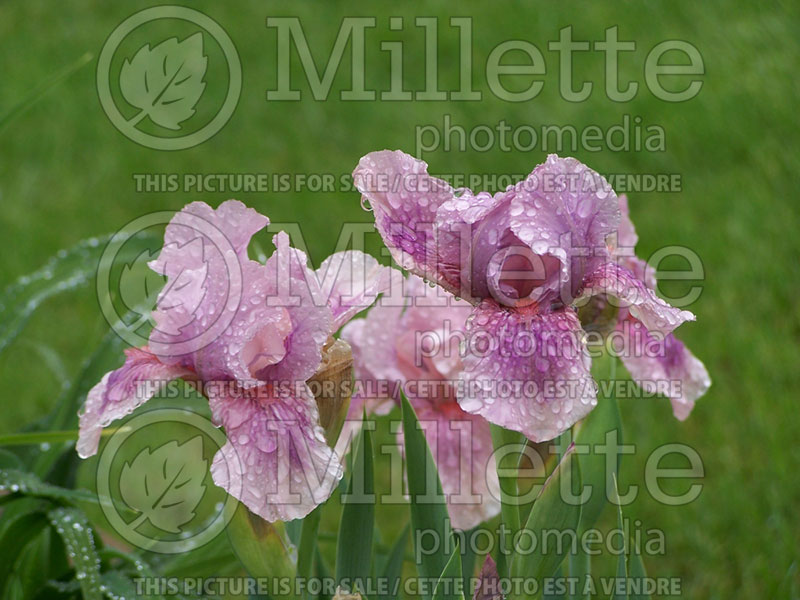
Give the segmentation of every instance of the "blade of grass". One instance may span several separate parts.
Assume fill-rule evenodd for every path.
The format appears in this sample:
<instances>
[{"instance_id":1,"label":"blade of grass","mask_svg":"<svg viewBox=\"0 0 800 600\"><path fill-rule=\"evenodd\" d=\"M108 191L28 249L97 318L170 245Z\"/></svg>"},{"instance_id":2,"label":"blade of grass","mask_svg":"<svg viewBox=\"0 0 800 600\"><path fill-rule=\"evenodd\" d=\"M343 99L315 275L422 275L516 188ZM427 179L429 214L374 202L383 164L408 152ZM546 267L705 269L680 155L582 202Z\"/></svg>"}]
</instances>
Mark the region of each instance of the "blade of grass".
<instances>
[{"instance_id":1,"label":"blade of grass","mask_svg":"<svg viewBox=\"0 0 800 600\"><path fill-rule=\"evenodd\" d=\"M12 107L4 114L0 115L0 132L15 118L18 117L44 97L47 93L56 87L81 68L92 60L93 56L91 53L87 52L72 63L56 73L38 85L27 94L22 100Z\"/></svg>"},{"instance_id":2,"label":"blade of grass","mask_svg":"<svg viewBox=\"0 0 800 600\"><path fill-rule=\"evenodd\" d=\"M444 570L451 556L444 550L450 546L452 535L449 518L441 485L436 466L413 408L404 395L401 402L406 466L415 556L419 578L431 581L438 578ZM436 550L423 553L423 541L428 535L436 545Z\"/></svg>"},{"instance_id":3,"label":"blade of grass","mask_svg":"<svg viewBox=\"0 0 800 600\"><path fill-rule=\"evenodd\" d=\"M355 591L361 586L366 590L371 570L372 548L375 510L373 452L371 432L367 427L365 422L361 433L346 494L342 496L343 507L337 547L336 570L336 583L346 590Z\"/></svg>"}]
</instances>

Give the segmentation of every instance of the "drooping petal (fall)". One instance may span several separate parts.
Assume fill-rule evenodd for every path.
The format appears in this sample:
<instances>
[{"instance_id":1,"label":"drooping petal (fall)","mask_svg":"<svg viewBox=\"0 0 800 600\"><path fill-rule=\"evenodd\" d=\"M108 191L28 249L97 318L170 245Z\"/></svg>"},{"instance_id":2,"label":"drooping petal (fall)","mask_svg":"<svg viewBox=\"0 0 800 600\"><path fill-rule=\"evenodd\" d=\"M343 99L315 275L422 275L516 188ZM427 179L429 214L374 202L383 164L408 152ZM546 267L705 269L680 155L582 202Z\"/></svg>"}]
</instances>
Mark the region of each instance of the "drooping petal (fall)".
<instances>
[{"instance_id":1,"label":"drooping petal (fall)","mask_svg":"<svg viewBox=\"0 0 800 600\"><path fill-rule=\"evenodd\" d=\"M691 312L673 307L660 298L629 270L610 261L601 265L588 275L584 281L583 295L588 296L603 294L615 300L620 308L625 308L651 331L667 334L686 321L691 321L696 318Z\"/></svg>"},{"instance_id":2,"label":"drooping petal (fall)","mask_svg":"<svg viewBox=\"0 0 800 600\"><path fill-rule=\"evenodd\" d=\"M669 397L675 417L680 420L685 420L691 412L697 399L706 393L711 384L711 379L703 363L693 355L683 343L670 333L663 337L657 337L652 334L637 320L629 318L618 325L618 330L624 337L624 342L617 348L619 356L635 382L646 392L653 394L657 393Z\"/></svg>"},{"instance_id":3,"label":"drooping petal (fall)","mask_svg":"<svg viewBox=\"0 0 800 600\"><path fill-rule=\"evenodd\" d=\"M489 299L477 307L467 323L468 350L462 360L464 369L460 376L459 403L465 411L482 416L495 424L520 432L534 442L551 440L589 413L596 403L596 391L590 372L590 359L584 345L580 322L571 307L547 313L505 310Z\"/></svg>"},{"instance_id":4,"label":"drooping petal (fall)","mask_svg":"<svg viewBox=\"0 0 800 600\"><path fill-rule=\"evenodd\" d=\"M102 429L112 422L129 414L157 393L163 385L177 378L192 376L192 372L182 367L163 364L146 348L127 348L125 363L119 368L106 374L89 392L85 404L81 410L79 424L79 437L76 447L78 453L83 459L93 455L97 452Z\"/></svg>"},{"instance_id":5,"label":"drooping petal (fall)","mask_svg":"<svg viewBox=\"0 0 800 600\"><path fill-rule=\"evenodd\" d=\"M290 390L278 390L272 386L264 386L247 391L222 387L218 389L206 388L215 423L224 427L228 441L214 457L211 470L214 482L243 503L254 513L271 522L292 520L305 516L330 496L342 475L338 457L326 443L313 396L307 386L299 385Z\"/></svg>"}]
</instances>

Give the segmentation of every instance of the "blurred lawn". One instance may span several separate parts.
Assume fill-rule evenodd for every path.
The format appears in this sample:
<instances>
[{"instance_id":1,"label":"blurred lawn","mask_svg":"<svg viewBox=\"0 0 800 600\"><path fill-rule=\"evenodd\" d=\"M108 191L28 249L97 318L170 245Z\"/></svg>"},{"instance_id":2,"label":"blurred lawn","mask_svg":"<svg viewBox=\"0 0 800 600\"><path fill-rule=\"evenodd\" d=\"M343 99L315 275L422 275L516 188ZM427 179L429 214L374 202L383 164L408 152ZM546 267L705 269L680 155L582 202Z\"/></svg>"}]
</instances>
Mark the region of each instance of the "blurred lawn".
<instances>
[{"instance_id":1,"label":"blurred lawn","mask_svg":"<svg viewBox=\"0 0 800 600\"><path fill-rule=\"evenodd\" d=\"M771 597L800 555L800 450L797 445L800 348L798 193L800 163L797 107L800 22L797 3L587 3L569 13L554 3L460 3L454 15L474 15L475 88L484 91L483 102L340 102L337 92L349 82L349 53L327 102L313 102L303 78L292 81L304 94L303 102L266 103L266 89L275 87L275 33L264 28L266 15L299 15L316 58L332 46L342 16L377 15L380 35L387 33L389 16L405 15L405 30L391 37L406 40L406 88L419 90L424 82L422 33L412 25L414 15L440 15L440 77L443 89L458 89L458 39L441 2L417 3L417 9L333 2L306 4L195 2L227 30L240 52L244 81L240 103L228 125L213 139L193 149L172 153L152 151L128 141L109 122L98 103L93 61L0 132L0 236L5 248L0 257L0 280L4 285L40 266L51 254L84 238L112 231L148 211L176 209L197 198L216 205L229 194L135 193L133 172L270 172L349 173L363 154L383 147L414 151L415 125L441 124L445 113L468 130L481 123L586 125L593 122L606 128L621 121L623 113L642 116L644 124L659 124L666 130L666 152L578 152L576 156L601 172L681 173L683 193L630 195L643 257L664 245L679 244L694 249L704 261L708 285L696 306L697 322L682 327L679 334L708 367L715 384L685 424L673 420L667 401L622 401L628 439L646 450L624 461L622 481L641 484L647 449L674 441L692 444L704 459L707 476L702 496L688 507L666 508L642 494L629 514L667 533L667 556L649 561L650 574L682 577L685 598ZM41 82L88 51L96 56L112 28L144 3L58 3L30 0L0 3L0 115ZM35 316L22 337L0 357L0 383L5 391L0 431L12 431L47 412L62 383L44 366L34 346L41 342L55 349L72 374L106 329L92 287L48 303ZM561 27L572 24L575 39L601 40L605 29L618 24L620 40L636 40L639 49L622 57L621 81L638 80L641 91L631 103L615 104L603 96L602 55L594 52L576 60L576 71L595 83L590 100L573 105L558 97L557 56L545 49ZM340 222L369 222L354 192L237 194L275 222L300 221L315 264L334 249ZM533 101L517 104L498 101L487 89L482 66L493 46L506 39L530 39L544 52L549 73L543 92ZM642 67L648 49L665 39L685 39L698 46L706 65L705 85L696 99L670 105L656 100L644 86ZM523 173L544 159L544 152L508 153L495 149L489 152L436 152L424 157L436 173ZM387 54L378 50L368 31L368 86L385 90Z\"/></svg>"}]
</instances>

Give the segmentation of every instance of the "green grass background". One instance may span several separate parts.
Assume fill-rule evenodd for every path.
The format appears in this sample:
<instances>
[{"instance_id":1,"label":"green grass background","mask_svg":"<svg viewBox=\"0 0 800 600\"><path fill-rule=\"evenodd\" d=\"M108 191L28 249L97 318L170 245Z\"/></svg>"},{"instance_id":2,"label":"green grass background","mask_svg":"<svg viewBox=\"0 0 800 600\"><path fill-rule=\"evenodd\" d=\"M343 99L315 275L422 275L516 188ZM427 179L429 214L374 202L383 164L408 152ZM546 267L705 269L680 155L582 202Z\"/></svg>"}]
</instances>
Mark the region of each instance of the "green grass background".
<instances>
[{"instance_id":1,"label":"green grass background","mask_svg":"<svg viewBox=\"0 0 800 600\"><path fill-rule=\"evenodd\" d=\"M698 322L680 328L680 336L707 365L715 384L685 424L673 420L667 401L623 400L621 405L628 438L642 450L624 462L622 481L641 483L647 449L669 442L689 443L702 455L706 472L703 494L688 507L665 508L643 493L630 510L631 515L666 532L667 555L648 561L650 574L682 577L685 598L773 597L800 560L800 451L797 444L800 347L798 198L798 77L800 24L797 3L662 2L538 3L425 2L400 6L371 3L192 3L219 22L235 41L244 70L240 103L227 126L209 142L183 152L159 152L133 144L113 128L98 103L94 69L100 48L115 26L145 3L11 1L0 3L0 115L11 108L39 84L89 51L95 59L0 131L0 280L4 285L40 266L48 257L82 239L115 230L136 217L155 210L174 210L198 198L216 206L230 194L136 193L132 174L148 172L282 172L349 173L363 154L376 149L400 148L413 153L415 126L442 123L444 113L466 128L506 120L509 124L614 125L627 113L666 129L666 152L577 152L578 157L600 172L681 173L683 192L630 195L643 257L669 243L688 246L701 256L706 272L705 292L693 307ZM305 97L299 102L266 102L266 90L275 86L275 34L264 27L267 15L299 15L318 61L332 44L343 16L378 16L378 30L368 31L367 82L372 89L387 87L386 58L375 39L406 40L406 88L421 89L424 80L422 32L413 26L413 16L440 16L440 79L443 90L458 86L457 32L446 25L448 16L474 16L475 87L485 92L482 102L341 102L337 93L349 83L349 53L327 102L314 102L303 77L293 79ZM59 354L66 373L74 373L106 329L92 287L55 299L40 309L17 342L0 356L0 432L9 432L48 412L61 386L60 376L44 364L35 346L45 343ZM575 39L600 40L606 28L618 24L621 39L636 41L637 50L622 57L621 79L639 81L639 95L630 103L614 104L603 95L602 54L589 53L576 59L576 74L595 82L590 100L571 104L558 97L557 56L545 48L565 25L573 25ZM238 194L238 198L279 222L300 221L313 262L318 263L334 248L341 222L369 222L354 192ZM527 103L501 102L488 91L482 65L494 45L511 38L533 41L546 55L548 73L543 93ZM697 98L674 105L656 100L644 86L643 65L647 50L665 39L685 39L698 47L706 63L705 83ZM435 152L425 157L436 173L522 173L543 160L545 152L509 153L494 149L488 152ZM388 16L405 16L405 30L388 34Z\"/></svg>"}]
</instances>

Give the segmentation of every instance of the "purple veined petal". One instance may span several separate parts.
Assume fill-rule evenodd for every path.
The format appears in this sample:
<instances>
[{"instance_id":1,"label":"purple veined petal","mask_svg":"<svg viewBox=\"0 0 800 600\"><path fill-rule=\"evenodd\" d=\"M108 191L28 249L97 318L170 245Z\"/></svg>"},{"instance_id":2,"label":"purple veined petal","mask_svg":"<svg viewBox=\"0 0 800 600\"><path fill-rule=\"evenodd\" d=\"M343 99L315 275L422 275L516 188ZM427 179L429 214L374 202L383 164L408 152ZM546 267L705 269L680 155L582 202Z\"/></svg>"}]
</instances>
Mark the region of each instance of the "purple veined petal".
<instances>
[{"instance_id":1,"label":"purple veined petal","mask_svg":"<svg viewBox=\"0 0 800 600\"><path fill-rule=\"evenodd\" d=\"M582 328L574 311L568 307L548 313L502 309L494 301L486 301L475 309L467 324L468 346L462 361L465 368L460 376L459 403L465 411L482 416L490 422L522 433L534 442L546 441L554 438L590 412L596 403L596 388L590 373L590 359L584 345Z\"/></svg>"},{"instance_id":2,"label":"purple veined petal","mask_svg":"<svg viewBox=\"0 0 800 600\"><path fill-rule=\"evenodd\" d=\"M428 175L426 163L400 151L385 150L368 154L362 158L353 173L355 185L369 203L374 214L376 227L395 261L404 268L424 278L435 281L454 294L464 295L469 288L467 256L453 236L460 237L466 249L469 243L469 226L464 232L437 226L437 212L440 206L456 197L456 191L444 181Z\"/></svg>"},{"instance_id":3,"label":"purple veined petal","mask_svg":"<svg viewBox=\"0 0 800 600\"><path fill-rule=\"evenodd\" d=\"M645 392L653 394L657 393L669 397L675 417L680 420L685 420L691 412L697 399L704 395L711 385L711 379L703 363L692 354L685 345L671 333L663 337L658 337L649 332L640 322L632 318L628 318L618 324L615 349L634 380Z\"/></svg>"},{"instance_id":4,"label":"purple veined petal","mask_svg":"<svg viewBox=\"0 0 800 600\"><path fill-rule=\"evenodd\" d=\"M357 250L337 252L325 259L316 271L322 294L326 299L333 315L333 330L337 331L358 313L374 304L379 294L389 291L392 285L401 285L403 275L394 269L380 265L374 257Z\"/></svg>"},{"instance_id":5,"label":"purple veined petal","mask_svg":"<svg viewBox=\"0 0 800 600\"><path fill-rule=\"evenodd\" d=\"M266 366L254 374L260 381L285 381L302 382L307 380L315 373L321 362L323 347L333 333L333 317L317 281L315 273L308 267L305 253L289 245L289 237L284 231L272 237L276 250L264 265L267 287L264 297L267 307L284 310L291 322L291 331L285 339L285 355L277 362Z\"/></svg>"},{"instance_id":6,"label":"purple veined petal","mask_svg":"<svg viewBox=\"0 0 800 600\"><path fill-rule=\"evenodd\" d=\"M277 393L273 386L264 386L248 391L206 386L214 421L224 428L228 441L215 455L211 469L213 481L243 503L254 513L271 522L302 518L331 495L342 475L338 457L327 444L318 420L318 412L313 396L307 386L300 384L289 393Z\"/></svg>"},{"instance_id":7,"label":"purple veined petal","mask_svg":"<svg viewBox=\"0 0 800 600\"><path fill-rule=\"evenodd\" d=\"M122 367L108 373L89 391L86 401L80 412L79 429L79 437L76 448L81 459L94 455L97 451L102 429L114 421L128 415L158 392L161 386L177 378L193 377L193 372L182 367L163 364L146 348L130 348L125 351L126 359Z\"/></svg>"},{"instance_id":8,"label":"purple veined petal","mask_svg":"<svg viewBox=\"0 0 800 600\"><path fill-rule=\"evenodd\" d=\"M450 399L437 400L409 399L414 407L435 461L446 500L451 523L454 528L466 531L499 514L501 505L493 490L500 489L493 457L493 446L488 422L481 417L464 412L454 399L455 395L454 389L450 394ZM404 448L401 431L398 435L400 448Z\"/></svg>"},{"instance_id":9,"label":"purple veined petal","mask_svg":"<svg viewBox=\"0 0 800 600\"><path fill-rule=\"evenodd\" d=\"M510 202L507 210L510 220L510 229L522 243L540 257L547 277L542 282L552 288L552 262L555 258L561 263L560 280L563 304L569 304L580 288L585 273L594 269L597 264L607 261L609 257L606 238L617 230L621 217L617 196L604 178L574 158L560 158L555 155L549 155L546 162L536 167L525 180L508 189L503 196Z\"/></svg>"},{"instance_id":10,"label":"purple veined petal","mask_svg":"<svg viewBox=\"0 0 800 600\"><path fill-rule=\"evenodd\" d=\"M193 353L191 363L203 380L212 381L226 379L235 379L244 387L253 387L266 380L263 374L270 366L280 364L289 354L290 341L296 330L295 321L292 317L292 309L278 305L271 306L266 302L272 288L266 267L254 261L248 261L242 265L244 287L240 305L236 310L230 324L220 336L211 343Z\"/></svg>"},{"instance_id":11,"label":"purple veined petal","mask_svg":"<svg viewBox=\"0 0 800 600\"><path fill-rule=\"evenodd\" d=\"M611 261L601 265L588 275L584 282L583 296L590 296L601 294L615 298L615 302L644 324L647 329L666 335L684 322L695 320L695 316L689 311L674 308L660 298L629 270Z\"/></svg>"}]
</instances>

